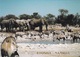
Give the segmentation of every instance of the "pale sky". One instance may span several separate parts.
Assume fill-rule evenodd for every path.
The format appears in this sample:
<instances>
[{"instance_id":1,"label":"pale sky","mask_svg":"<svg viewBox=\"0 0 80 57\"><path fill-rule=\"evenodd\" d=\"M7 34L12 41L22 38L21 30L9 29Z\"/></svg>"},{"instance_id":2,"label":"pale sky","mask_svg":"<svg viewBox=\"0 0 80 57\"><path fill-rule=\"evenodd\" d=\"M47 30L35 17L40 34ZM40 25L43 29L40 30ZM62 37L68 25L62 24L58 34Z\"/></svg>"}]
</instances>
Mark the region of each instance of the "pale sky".
<instances>
[{"instance_id":1,"label":"pale sky","mask_svg":"<svg viewBox=\"0 0 80 57\"><path fill-rule=\"evenodd\" d=\"M65 9L69 10L70 15L71 14L74 14L79 13L80 15L80 0L0 0L0 16L4 16L9 14L13 14L17 16L18 16L22 14L30 14L30 15L34 13L32 12L37 12L42 16L46 15L46 14L50 13L57 16L58 15L60 14L58 10L61 9Z\"/></svg>"}]
</instances>

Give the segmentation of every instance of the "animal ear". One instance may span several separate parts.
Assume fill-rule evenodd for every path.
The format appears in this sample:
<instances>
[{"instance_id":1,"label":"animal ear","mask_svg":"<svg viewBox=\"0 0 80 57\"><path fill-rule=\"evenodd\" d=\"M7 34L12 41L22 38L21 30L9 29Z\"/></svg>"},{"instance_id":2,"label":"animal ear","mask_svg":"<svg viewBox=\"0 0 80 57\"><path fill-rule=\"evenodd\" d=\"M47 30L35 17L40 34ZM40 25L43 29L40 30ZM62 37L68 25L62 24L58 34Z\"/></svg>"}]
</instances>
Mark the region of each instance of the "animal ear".
<instances>
[{"instance_id":1,"label":"animal ear","mask_svg":"<svg viewBox=\"0 0 80 57\"><path fill-rule=\"evenodd\" d=\"M10 40L6 40L7 44L9 41Z\"/></svg>"}]
</instances>

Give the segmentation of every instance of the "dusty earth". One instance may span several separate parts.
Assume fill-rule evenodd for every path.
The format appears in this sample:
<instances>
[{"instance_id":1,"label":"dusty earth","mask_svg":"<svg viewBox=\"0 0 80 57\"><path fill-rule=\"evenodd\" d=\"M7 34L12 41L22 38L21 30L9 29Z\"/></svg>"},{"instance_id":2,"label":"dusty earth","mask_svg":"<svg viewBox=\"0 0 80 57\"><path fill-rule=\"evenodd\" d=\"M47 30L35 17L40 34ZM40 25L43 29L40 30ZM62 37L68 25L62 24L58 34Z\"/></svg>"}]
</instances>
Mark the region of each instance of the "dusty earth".
<instances>
[{"instance_id":1,"label":"dusty earth","mask_svg":"<svg viewBox=\"0 0 80 57\"><path fill-rule=\"evenodd\" d=\"M18 52L20 56L21 57L80 57L80 42L78 43L66 43L55 41L57 42L45 41L46 42L42 41L40 43L38 38L37 42L31 40L33 39L29 39L23 38L18 37L17 42L18 48ZM13 35L11 36L15 37L15 34L13 33L0 32L0 47L1 49L1 44L3 40L7 37ZM59 27L58 29L55 27L54 29L59 30L63 28L61 28ZM23 32L17 32L15 33L26 34ZM75 27L75 31L79 29L80 29L80 28L76 29ZM0 53L0 57L1 57L1 51ZM63 27L64 30L66 28Z\"/></svg>"},{"instance_id":2,"label":"dusty earth","mask_svg":"<svg viewBox=\"0 0 80 57\"><path fill-rule=\"evenodd\" d=\"M35 43L30 40L26 40L26 39L20 38L20 39L18 39L18 41L17 41L18 43L17 44L18 44L18 53L19 53L20 57L80 57L80 43L66 43L64 44L62 42L61 43L60 42L58 44L55 44L51 42L48 42L48 43L46 42L45 44L44 42L35 42ZM1 45L1 43L4 40L4 38L6 38L8 36L12 35L15 36L15 34L14 33L0 33L0 45ZM23 32L19 32L23 34L25 34ZM0 57L1 57L1 54L0 54ZM27 41L25 42L25 41ZM23 39L23 40L22 39ZM21 42L22 41L22 42ZM41 44L40 43L41 43ZM1 47L1 46L0 46Z\"/></svg>"},{"instance_id":3,"label":"dusty earth","mask_svg":"<svg viewBox=\"0 0 80 57\"><path fill-rule=\"evenodd\" d=\"M80 57L80 44L77 43L73 44L34 44L22 43L18 43L19 48L18 46L18 52L20 56L21 57ZM0 56L1 57L1 53Z\"/></svg>"}]
</instances>

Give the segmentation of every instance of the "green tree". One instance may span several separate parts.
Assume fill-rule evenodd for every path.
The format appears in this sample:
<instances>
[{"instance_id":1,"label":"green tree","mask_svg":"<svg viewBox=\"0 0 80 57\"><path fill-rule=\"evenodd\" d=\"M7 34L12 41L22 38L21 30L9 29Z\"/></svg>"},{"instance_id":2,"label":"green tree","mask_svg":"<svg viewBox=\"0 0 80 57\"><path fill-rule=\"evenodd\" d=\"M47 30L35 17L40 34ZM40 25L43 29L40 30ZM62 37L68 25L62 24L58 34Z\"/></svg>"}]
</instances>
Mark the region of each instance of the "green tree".
<instances>
[{"instance_id":1,"label":"green tree","mask_svg":"<svg viewBox=\"0 0 80 57\"><path fill-rule=\"evenodd\" d=\"M31 18L30 15L26 14L23 14L18 17L21 19L30 19Z\"/></svg>"},{"instance_id":2,"label":"green tree","mask_svg":"<svg viewBox=\"0 0 80 57\"><path fill-rule=\"evenodd\" d=\"M5 19L4 18L3 16L1 17L0 18L0 22Z\"/></svg>"},{"instance_id":3,"label":"green tree","mask_svg":"<svg viewBox=\"0 0 80 57\"><path fill-rule=\"evenodd\" d=\"M57 18L58 23L61 23L64 27L67 23L66 24L67 15L66 15L68 12L68 10L64 9L59 9L60 14Z\"/></svg>"},{"instance_id":4,"label":"green tree","mask_svg":"<svg viewBox=\"0 0 80 57\"><path fill-rule=\"evenodd\" d=\"M72 14L68 14L66 21L65 19L66 24L73 25L75 24L74 15Z\"/></svg>"},{"instance_id":5,"label":"green tree","mask_svg":"<svg viewBox=\"0 0 80 57\"><path fill-rule=\"evenodd\" d=\"M37 12L34 12L32 16L32 18L40 19L41 18L41 14L40 16Z\"/></svg>"},{"instance_id":6,"label":"green tree","mask_svg":"<svg viewBox=\"0 0 80 57\"><path fill-rule=\"evenodd\" d=\"M75 25L78 24L79 24L80 20L79 22L80 17L79 13L76 13L75 17L74 15L74 21Z\"/></svg>"},{"instance_id":7,"label":"green tree","mask_svg":"<svg viewBox=\"0 0 80 57\"><path fill-rule=\"evenodd\" d=\"M17 19L19 17L16 17L16 16L12 14L9 14L5 16L5 19L11 19L12 18Z\"/></svg>"},{"instance_id":8,"label":"green tree","mask_svg":"<svg viewBox=\"0 0 80 57\"><path fill-rule=\"evenodd\" d=\"M56 17L52 14L47 14L47 17L51 19L51 18Z\"/></svg>"},{"instance_id":9,"label":"green tree","mask_svg":"<svg viewBox=\"0 0 80 57\"><path fill-rule=\"evenodd\" d=\"M54 24L55 22L55 15L48 13L50 14L46 14L48 15L43 17L47 19L49 24Z\"/></svg>"},{"instance_id":10,"label":"green tree","mask_svg":"<svg viewBox=\"0 0 80 57\"><path fill-rule=\"evenodd\" d=\"M63 15L67 14L68 12L68 10L64 9L59 9L60 14Z\"/></svg>"}]
</instances>

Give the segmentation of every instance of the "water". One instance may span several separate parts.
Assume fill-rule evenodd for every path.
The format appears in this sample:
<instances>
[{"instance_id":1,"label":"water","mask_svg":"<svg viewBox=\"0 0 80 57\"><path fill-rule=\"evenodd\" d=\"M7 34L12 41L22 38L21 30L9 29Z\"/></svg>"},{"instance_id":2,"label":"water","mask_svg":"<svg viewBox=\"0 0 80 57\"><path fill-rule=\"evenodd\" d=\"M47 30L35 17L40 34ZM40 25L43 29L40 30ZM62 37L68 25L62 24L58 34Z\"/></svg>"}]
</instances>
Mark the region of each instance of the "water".
<instances>
[{"instance_id":1,"label":"water","mask_svg":"<svg viewBox=\"0 0 80 57\"><path fill-rule=\"evenodd\" d=\"M36 44L71 44L76 43L80 43L79 39L77 42L73 42L72 40L65 40L67 41L59 40L61 41L57 40L53 41L54 40L49 41L51 40L47 41L49 40L44 40L40 41L36 41L24 42L20 42L18 43L23 43Z\"/></svg>"}]
</instances>

